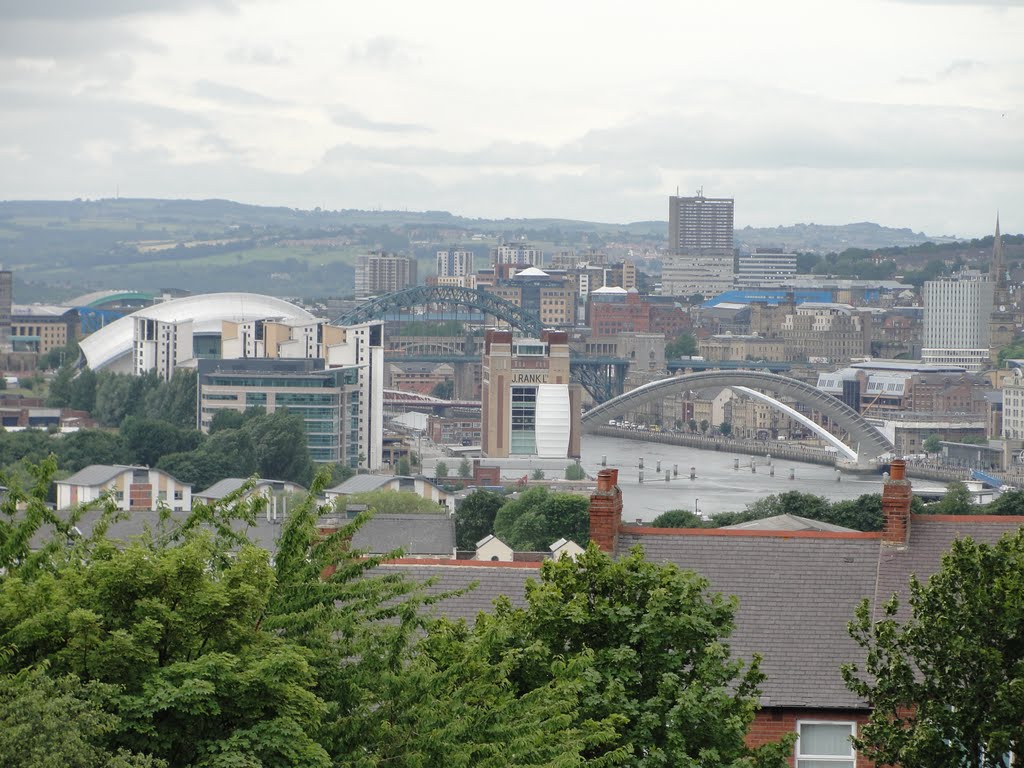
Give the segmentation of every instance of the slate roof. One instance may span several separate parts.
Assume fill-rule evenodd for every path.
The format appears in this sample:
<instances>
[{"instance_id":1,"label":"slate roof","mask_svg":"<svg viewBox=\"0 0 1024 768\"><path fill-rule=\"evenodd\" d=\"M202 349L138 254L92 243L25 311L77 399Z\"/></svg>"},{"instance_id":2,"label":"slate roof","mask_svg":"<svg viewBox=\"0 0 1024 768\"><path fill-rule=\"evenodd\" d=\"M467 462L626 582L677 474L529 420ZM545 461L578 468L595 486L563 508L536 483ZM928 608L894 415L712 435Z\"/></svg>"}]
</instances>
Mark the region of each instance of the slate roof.
<instances>
[{"instance_id":1,"label":"slate roof","mask_svg":"<svg viewBox=\"0 0 1024 768\"><path fill-rule=\"evenodd\" d=\"M900 598L900 611L896 616L901 619L909 615L907 602L911 573L923 582L940 569L942 554L948 550L951 542L955 539L969 537L978 542L994 544L1005 534L1024 526L1024 518L1004 516L957 516L913 515L910 522L909 547L884 546L879 559L877 584L873 604L877 617L882 605L896 593Z\"/></svg>"},{"instance_id":2,"label":"slate roof","mask_svg":"<svg viewBox=\"0 0 1024 768\"><path fill-rule=\"evenodd\" d=\"M127 544L149 531L156 535L162 530L172 530L187 517L188 512L170 512L170 518L161 525L159 512L147 509L123 512L121 517L110 525L105 537L112 541ZM236 531L244 532L253 543L272 552L276 550L276 543L283 529L284 518L280 515L276 521L268 521L265 515L258 515L253 526L237 520L232 526ZM77 525L83 536L90 536L101 515L101 511L94 508L85 511ZM42 527L32 539L31 546L37 548L53 536L53 528L47 525Z\"/></svg>"},{"instance_id":3,"label":"slate roof","mask_svg":"<svg viewBox=\"0 0 1024 768\"><path fill-rule=\"evenodd\" d=\"M390 482L395 476L383 475L374 475L365 474L361 475L356 475L336 486L327 490L327 492L348 495L372 491L376 490Z\"/></svg>"},{"instance_id":4,"label":"slate roof","mask_svg":"<svg viewBox=\"0 0 1024 768\"><path fill-rule=\"evenodd\" d=\"M451 597L431 607L428 612L454 620L463 619L471 622L482 612L492 612L494 599L500 595L507 595L514 607L525 607L525 585L528 578L539 579L539 563L497 563L481 561L459 561L458 565L451 563L420 563L398 561L381 565L377 570L384 574L399 572L412 580L422 582L434 580L426 589L427 594L432 595L461 590L469 590L463 594Z\"/></svg>"},{"instance_id":5,"label":"slate roof","mask_svg":"<svg viewBox=\"0 0 1024 768\"><path fill-rule=\"evenodd\" d=\"M240 488L247 482L249 478L224 478L200 493L193 493L193 497L204 499L220 499L236 491ZM254 489L260 488L270 484L279 483L284 483L290 486L294 486L299 492L304 492L306 489L299 485L288 481L282 481L262 479L257 479Z\"/></svg>"},{"instance_id":6,"label":"slate roof","mask_svg":"<svg viewBox=\"0 0 1024 768\"><path fill-rule=\"evenodd\" d=\"M394 481L409 480L421 480L425 483L443 491L440 487L428 479L409 476L391 475L377 475L363 474L354 476L325 492L342 495L349 495L373 491L378 489Z\"/></svg>"},{"instance_id":7,"label":"slate roof","mask_svg":"<svg viewBox=\"0 0 1024 768\"><path fill-rule=\"evenodd\" d=\"M361 526L352 539L353 548L367 551L371 554L385 554L401 548L408 557L427 556L441 556L452 557L455 550L455 536L454 519L446 514L377 514Z\"/></svg>"},{"instance_id":8,"label":"slate roof","mask_svg":"<svg viewBox=\"0 0 1024 768\"><path fill-rule=\"evenodd\" d=\"M133 470L139 470L152 471L149 467L133 465L105 465L95 464L86 467L69 477L55 482L61 484L83 486L99 486L109 482L126 471ZM162 470L152 470L168 476L178 482L177 479Z\"/></svg>"},{"instance_id":9,"label":"slate roof","mask_svg":"<svg viewBox=\"0 0 1024 768\"><path fill-rule=\"evenodd\" d=\"M619 538L620 553L640 544L648 559L694 570L708 580L711 590L739 598L735 630L729 642L735 656L748 659L757 652L763 656L762 670L768 677L762 685L762 706L821 708L863 708L863 702L845 688L838 669L841 662L862 660L862 654L846 630L860 599L873 596L880 541L878 534L781 533L776 536L759 531L646 534L635 528L626 528Z\"/></svg>"},{"instance_id":10,"label":"slate roof","mask_svg":"<svg viewBox=\"0 0 1024 768\"><path fill-rule=\"evenodd\" d=\"M102 485L112 480L126 470L133 468L127 466L105 465L94 464L86 467L69 477L55 482L62 484L85 486L97 486Z\"/></svg>"},{"instance_id":11,"label":"slate roof","mask_svg":"<svg viewBox=\"0 0 1024 768\"><path fill-rule=\"evenodd\" d=\"M237 490L246 482L246 478L224 478L200 493L194 493L193 496L199 498L219 499Z\"/></svg>"},{"instance_id":12,"label":"slate roof","mask_svg":"<svg viewBox=\"0 0 1024 768\"><path fill-rule=\"evenodd\" d=\"M743 522L728 526L723 526L722 530L755 530L778 531L810 531L851 532L855 530L850 528L814 520L791 514L784 514L751 521Z\"/></svg>"}]
</instances>

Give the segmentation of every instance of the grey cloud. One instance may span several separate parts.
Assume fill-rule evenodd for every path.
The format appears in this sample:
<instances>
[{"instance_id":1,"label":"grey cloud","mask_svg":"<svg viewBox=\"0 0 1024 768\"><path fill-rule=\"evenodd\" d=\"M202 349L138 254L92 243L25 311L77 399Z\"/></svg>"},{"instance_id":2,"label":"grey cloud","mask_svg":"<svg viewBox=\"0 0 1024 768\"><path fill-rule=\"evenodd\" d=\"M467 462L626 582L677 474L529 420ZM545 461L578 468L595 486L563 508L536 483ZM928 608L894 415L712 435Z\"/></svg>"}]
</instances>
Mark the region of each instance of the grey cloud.
<instances>
[{"instance_id":1,"label":"grey cloud","mask_svg":"<svg viewBox=\"0 0 1024 768\"><path fill-rule=\"evenodd\" d=\"M235 105L255 107L264 106L279 106L286 103L268 96L232 85L204 79L196 82L193 87L194 94L204 99Z\"/></svg>"},{"instance_id":2,"label":"grey cloud","mask_svg":"<svg viewBox=\"0 0 1024 768\"><path fill-rule=\"evenodd\" d=\"M1020 7L1024 6L1024 0L888 0L892 2L915 5L967 6L984 7L992 7L996 8L1003 7Z\"/></svg>"},{"instance_id":3,"label":"grey cloud","mask_svg":"<svg viewBox=\"0 0 1024 768\"><path fill-rule=\"evenodd\" d=\"M349 60L355 63L365 64L381 68L390 68L407 65L413 62L415 58L411 52L414 48L410 43L397 37L385 35L368 38L370 39L349 48Z\"/></svg>"},{"instance_id":4,"label":"grey cloud","mask_svg":"<svg viewBox=\"0 0 1024 768\"><path fill-rule=\"evenodd\" d=\"M134 0L0 0L0 19L18 20L31 19L45 19L67 21L87 19L104 19L135 15L150 15L160 13L175 13L189 11L200 8L212 8L224 11L230 11L236 9L236 4L227 0L146 0L142 2Z\"/></svg>"},{"instance_id":5,"label":"grey cloud","mask_svg":"<svg viewBox=\"0 0 1024 768\"><path fill-rule=\"evenodd\" d=\"M545 165L555 159L555 152L551 149L535 144L526 143L498 142L479 149L460 151L417 145L407 145L388 147L348 144L342 144L331 148L324 155L323 162L328 165L356 160L391 166L404 166L424 168L471 168L504 167L526 168Z\"/></svg>"},{"instance_id":6,"label":"grey cloud","mask_svg":"<svg viewBox=\"0 0 1024 768\"><path fill-rule=\"evenodd\" d=\"M381 121L374 120L351 108L344 105L336 105L328 109L328 114L333 122L342 126L369 131L391 133L406 133L431 132L430 128L422 124Z\"/></svg>"},{"instance_id":7,"label":"grey cloud","mask_svg":"<svg viewBox=\"0 0 1024 768\"><path fill-rule=\"evenodd\" d=\"M239 48L230 51L227 56L228 60L238 63L252 64L260 66L277 67L284 66L290 63L291 59L278 53L270 46L257 45L249 47Z\"/></svg>"},{"instance_id":8,"label":"grey cloud","mask_svg":"<svg viewBox=\"0 0 1024 768\"><path fill-rule=\"evenodd\" d=\"M579 165L599 163L607 167L642 163L663 167L780 169L794 167L904 169L908 168L1021 170L1024 166L1024 147L1015 136L1020 127L991 110L950 107L855 104L797 97L772 109L761 109L754 105L725 115L683 110L645 117L608 129L597 129L560 149L554 160Z\"/></svg>"},{"instance_id":9,"label":"grey cloud","mask_svg":"<svg viewBox=\"0 0 1024 768\"><path fill-rule=\"evenodd\" d=\"M116 51L131 50L141 50L159 52L165 50L161 44L134 32L121 25L111 25L95 21L68 23L50 21L29 20L0 22L0 58L23 58L64 60L101 55Z\"/></svg>"},{"instance_id":10,"label":"grey cloud","mask_svg":"<svg viewBox=\"0 0 1024 768\"><path fill-rule=\"evenodd\" d=\"M230 156L237 158L243 158L248 157L250 153L248 151L221 135L213 133L204 133L199 140L199 145L203 148L221 155Z\"/></svg>"},{"instance_id":11,"label":"grey cloud","mask_svg":"<svg viewBox=\"0 0 1024 768\"><path fill-rule=\"evenodd\" d=\"M665 198L678 183L737 197L737 225L771 226L802 221L829 223L869 220L892 226L908 226L931 233L985 234L991 227L990 211L1000 202L1021 200L1016 175L991 171L935 172L915 170L881 174L871 169L788 168L767 175L760 169L673 168L662 177L639 172L632 180L613 169L597 167L539 177L530 172L481 172L445 181L415 169L386 167L354 158L342 167L324 163L301 173L277 173L252 167L227 156L210 162L181 163L159 149L115 152L108 163L98 164L84 159L73 142L54 145L54 161L36 169L0 152L0 198L19 197L57 198L110 196L118 184L123 196L157 197L226 198L253 203L311 208L318 205L331 208L446 209L463 215L492 217L545 216L616 222L665 218ZM976 191L966 205L961 191L966 187ZM1007 222L1003 228L1009 232L1015 225Z\"/></svg>"},{"instance_id":12,"label":"grey cloud","mask_svg":"<svg viewBox=\"0 0 1024 768\"><path fill-rule=\"evenodd\" d=\"M972 73L984 68L984 64L980 61L968 59L956 59L941 71L937 74L938 79L943 80L961 76Z\"/></svg>"}]
</instances>

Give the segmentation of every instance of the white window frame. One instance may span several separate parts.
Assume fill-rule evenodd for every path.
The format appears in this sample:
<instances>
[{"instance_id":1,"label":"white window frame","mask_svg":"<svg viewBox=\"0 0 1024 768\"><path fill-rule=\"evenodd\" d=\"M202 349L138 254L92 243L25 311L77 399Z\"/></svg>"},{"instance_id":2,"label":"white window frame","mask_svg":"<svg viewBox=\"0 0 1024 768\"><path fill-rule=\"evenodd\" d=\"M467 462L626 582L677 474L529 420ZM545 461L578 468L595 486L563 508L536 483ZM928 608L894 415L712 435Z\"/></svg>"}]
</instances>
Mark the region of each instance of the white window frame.
<instances>
[{"instance_id":1,"label":"white window frame","mask_svg":"<svg viewBox=\"0 0 1024 768\"><path fill-rule=\"evenodd\" d=\"M801 741L802 729L804 725L840 725L849 726L851 739L857 737L857 721L843 720L804 719L806 720L797 720L797 739L795 747L794 764L796 768L801 768L801 761L833 762L840 766L846 765L856 768L857 762L857 752L851 741L850 747L850 754L845 756L803 754L801 750Z\"/></svg>"}]
</instances>

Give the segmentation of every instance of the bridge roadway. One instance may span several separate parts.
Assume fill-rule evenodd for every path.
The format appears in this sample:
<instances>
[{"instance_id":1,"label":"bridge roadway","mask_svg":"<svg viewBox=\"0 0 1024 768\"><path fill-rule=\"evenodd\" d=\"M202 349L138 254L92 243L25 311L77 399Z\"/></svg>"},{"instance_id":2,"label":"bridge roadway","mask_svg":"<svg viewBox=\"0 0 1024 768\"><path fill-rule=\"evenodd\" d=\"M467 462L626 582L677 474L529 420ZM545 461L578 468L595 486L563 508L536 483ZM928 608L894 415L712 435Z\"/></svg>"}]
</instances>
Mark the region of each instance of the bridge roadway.
<instances>
[{"instance_id":1,"label":"bridge roadway","mask_svg":"<svg viewBox=\"0 0 1024 768\"><path fill-rule=\"evenodd\" d=\"M647 403L663 400L666 396L689 390L697 390L712 387L728 387L743 390L764 390L778 396L786 396L817 411L845 430L849 437L840 446L859 463L871 463L894 450L892 443L859 413L845 403L807 383L781 375L752 370L732 371L716 370L670 377L646 384L603 403L588 411L583 417L583 429L598 427ZM837 437L807 419L806 424L824 439L838 443ZM795 413L776 399L761 394L766 402L791 416Z\"/></svg>"}]
</instances>

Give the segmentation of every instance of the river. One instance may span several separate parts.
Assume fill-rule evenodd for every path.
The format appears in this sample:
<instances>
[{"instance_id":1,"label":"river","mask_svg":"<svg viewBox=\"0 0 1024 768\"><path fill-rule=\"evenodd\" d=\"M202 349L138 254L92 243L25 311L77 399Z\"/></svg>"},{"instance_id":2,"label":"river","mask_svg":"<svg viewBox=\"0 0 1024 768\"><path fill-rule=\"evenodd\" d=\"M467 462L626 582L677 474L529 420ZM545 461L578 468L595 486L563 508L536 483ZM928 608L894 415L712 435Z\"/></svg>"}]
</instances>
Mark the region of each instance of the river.
<instances>
[{"instance_id":1,"label":"river","mask_svg":"<svg viewBox=\"0 0 1024 768\"><path fill-rule=\"evenodd\" d=\"M835 468L792 461L773 461L775 474L771 476L766 458L636 440L587 434L582 437L582 466L593 477L601 468L602 455L607 456L608 466L619 469L619 484L623 493L623 520L649 522L660 513L672 509L687 509L705 515L742 510L750 503L765 496L793 490L820 495L833 500L850 499L868 493L881 493L882 477L844 474L837 483ZM678 464L680 474L666 483L663 472L672 470L674 464ZM942 488L941 484L930 481L915 481L915 487ZM644 458L644 484L639 482L638 457ZM751 458L757 460L756 474L750 470ZM696 467L696 479L689 480L690 467ZM660 476L655 472L658 459L662 462ZM733 469L736 458L740 464L740 470ZM791 468L796 478L789 480Z\"/></svg>"}]
</instances>

